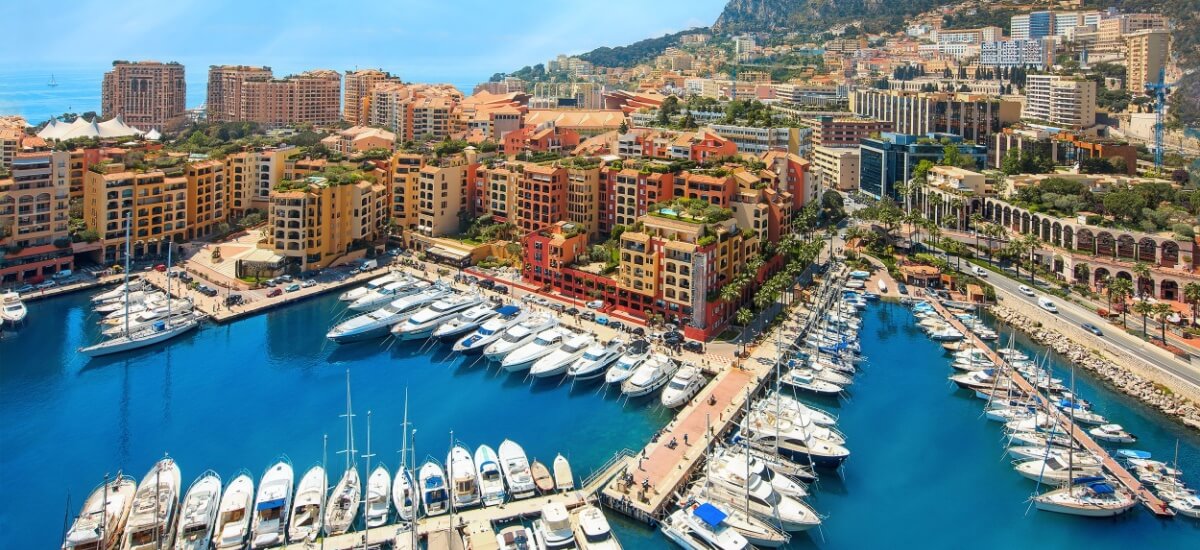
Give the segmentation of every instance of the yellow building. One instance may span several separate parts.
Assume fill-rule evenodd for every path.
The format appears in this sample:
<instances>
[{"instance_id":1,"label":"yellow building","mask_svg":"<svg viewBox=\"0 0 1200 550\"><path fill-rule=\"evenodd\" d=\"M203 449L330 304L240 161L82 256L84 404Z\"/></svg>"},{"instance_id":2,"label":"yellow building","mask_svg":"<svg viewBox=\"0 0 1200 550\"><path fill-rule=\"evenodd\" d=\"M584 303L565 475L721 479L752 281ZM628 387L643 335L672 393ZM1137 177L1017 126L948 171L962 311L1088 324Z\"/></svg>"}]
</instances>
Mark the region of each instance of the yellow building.
<instances>
[{"instance_id":1,"label":"yellow building","mask_svg":"<svg viewBox=\"0 0 1200 550\"><path fill-rule=\"evenodd\" d=\"M299 180L284 180L270 194L268 234L265 244L277 254L288 258L303 271L325 268L336 263L350 252L378 239L382 234L387 211L386 186L373 181L361 173L338 173L311 175Z\"/></svg>"},{"instance_id":2,"label":"yellow building","mask_svg":"<svg viewBox=\"0 0 1200 550\"><path fill-rule=\"evenodd\" d=\"M1168 57L1170 41L1170 32L1165 30L1143 30L1131 34L1126 37L1126 66L1128 71L1126 89L1136 93L1144 92L1146 84L1158 83Z\"/></svg>"},{"instance_id":3,"label":"yellow building","mask_svg":"<svg viewBox=\"0 0 1200 550\"><path fill-rule=\"evenodd\" d=\"M188 180L183 166L143 171L133 171L118 163L94 165L85 175L83 215L87 228L97 231L100 236L101 262L112 263L121 257L125 242L125 219L133 218L131 253L133 257L152 256L166 256L166 241L183 242L188 236Z\"/></svg>"},{"instance_id":4,"label":"yellow building","mask_svg":"<svg viewBox=\"0 0 1200 550\"><path fill-rule=\"evenodd\" d=\"M69 207L68 152L16 152L11 161L11 176L0 175L0 247L9 249L0 265L0 282L9 283L49 275L71 265L71 251L68 230Z\"/></svg>"},{"instance_id":5,"label":"yellow building","mask_svg":"<svg viewBox=\"0 0 1200 550\"><path fill-rule=\"evenodd\" d=\"M226 208L227 200L227 192L225 166L220 160L207 160L189 164L185 169L185 176L187 180L187 219L189 223L187 230L187 239L203 238L213 233L217 226L227 220L228 212Z\"/></svg>"},{"instance_id":6,"label":"yellow building","mask_svg":"<svg viewBox=\"0 0 1200 550\"><path fill-rule=\"evenodd\" d=\"M601 199L600 168L598 163L592 165L574 164L567 165L568 186L567 191L567 220L583 227L589 239L598 239L600 218L599 208Z\"/></svg>"},{"instance_id":7,"label":"yellow building","mask_svg":"<svg viewBox=\"0 0 1200 550\"><path fill-rule=\"evenodd\" d=\"M391 201L390 208L390 216L392 225L402 229L404 241L409 245L408 236L417 230L419 223L418 211L420 170L425 166L426 159L422 154L398 153L391 158L389 180Z\"/></svg>"},{"instance_id":8,"label":"yellow building","mask_svg":"<svg viewBox=\"0 0 1200 550\"><path fill-rule=\"evenodd\" d=\"M459 233L463 218L468 211L467 196L467 179L469 167L465 158L461 156L440 159L421 168L419 174L418 213L418 233L426 237L437 237Z\"/></svg>"},{"instance_id":9,"label":"yellow building","mask_svg":"<svg viewBox=\"0 0 1200 550\"><path fill-rule=\"evenodd\" d=\"M235 217L243 216L247 210L254 209L265 210L269 204L269 195L274 186L284 179L285 164L288 159L300 153L299 148L292 146L287 147L257 149L233 154L226 157L227 180L229 197L228 206L230 214Z\"/></svg>"}]
</instances>

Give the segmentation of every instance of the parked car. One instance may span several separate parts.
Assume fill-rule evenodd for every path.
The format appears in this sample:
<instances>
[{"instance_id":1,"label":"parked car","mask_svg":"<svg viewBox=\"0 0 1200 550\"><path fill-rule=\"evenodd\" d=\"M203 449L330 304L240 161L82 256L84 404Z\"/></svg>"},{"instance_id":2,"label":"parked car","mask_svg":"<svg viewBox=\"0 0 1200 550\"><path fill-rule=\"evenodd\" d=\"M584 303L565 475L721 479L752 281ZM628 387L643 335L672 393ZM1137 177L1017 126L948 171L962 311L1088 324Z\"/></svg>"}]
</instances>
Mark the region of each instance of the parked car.
<instances>
[{"instance_id":1,"label":"parked car","mask_svg":"<svg viewBox=\"0 0 1200 550\"><path fill-rule=\"evenodd\" d=\"M507 295L509 293L509 289L507 286L500 284L494 284L493 290L498 293Z\"/></svg>"},{"instance_id":2,"label":"parked car","mask_svg":"<svg viewBox=\"0 0 1200 550\"><path fill-rule=\"evenodd\" d=\"M585 305L589 308L594 309L600 309L604 307L604 302L601 300L595 300L587 302Z\"/></svg>"},{"instance_id":3,"label":"parked car","mask_svg":"<svg viewBox=\"0 0 1200 550\"><path fill-rule=\"evenodd\" d=\"M282 294L284 294L283 293L282 289L278 288L273 288L272 290L268 292L267 297L270 298L278 296Z\"/></svg>"},{"instance_id":4,"label":"parked car","mask_svg":"<svg viewBox=\"0 0 1200 550\"><path fill-rule=\"evenodd\" d=\"M609 321L609 320L608 316L604 315L597 315L595 319L595 322L601 325L607 325Z\"/></svg>"},{"instance_id":5,"label":"parked car","mask_svg":"<svg viewBox=\"0 0 1200 550\"><path fill-rule=\"evenodd\" d=\"M187 272L183 270L178 276L180 280L185 282L189 282L193 281L194 277Z\"/></svg>"},{"instance_id":6,"label":"parked car","mask_svg":"<svg viewBox=\"0 0 1200 550\"><path fill-rule=\"evenodd\" d=\"M580 312L579 308L574 307L570 307L563 312L566 314L572 316L578 316Z\"/></svg>"},{"instance_id":7,"label":"parked car","mask_svg":"<svg viewBox=\"0 0 1200 550\"><path fill-rule=\"evenodd\" d=\"M309 288L315 286L316 286L317 282L315 280L311 279L307 279L300 284L304 288Z\"/></svg>"},{"instance_id":8,"label":"parked car","mask_svg":"<svg viewBox=\"0 0 1200 550\"><path fill-rule=\"evenodd\" d=\"M59 279L64 279L72 276L73 274L72 270L68 269L64 269L55 273L52 278Z\"/></svg>"},{"instance_id":9,"label":"parked car","mask_svg":"<svg viewBox=\"0 0 1200 550\"><path fill-rule=\"evenodd\" d=\"M262 282L262 285L268 287L274 287L278 284L276 280L274 279L269 279L267 280Z\"/></svg>"},{"instance_id":10,"label":"parked car","mask_svg":"<svg viewBox=\"0 0 1200 550\"><path fill-rule=\"evenodd\" d=\"M24 284L14 289L15 292L20 293L25 293L33 291L36 287L31 284Z\"/></svg>"},{"instance_id":11,"label":"parked car","mask_svg":"<svg viewBox=\"0 0 1200 550\"><path fill-rule=\"evenodd\" d=\"M45 289L53 287L57 285L56 281L50 280L46 280L37 284L36 287L38 289Z\"/></svg>"},{"instance_id":12,"label":"parked car","mask_svg":"<svg viewBox=\"0 0 1200 550\"><path fill-rule=\"evenodd\" d=\"M672 331L667 333L663 337L663 341L668 344L674 344L679 343L683 341L683 336L680 332Z\"/></svg>"},{"instance_id":13,"label":"parked car","mask_svg":"<svg viewBox=\"0 0 1200 550\"><path fill-rule=\"evenodd\" d=\"M695 353L704 353L704 347L703 343L695 341L688 341L683 344L683 348L688 351Z\"/></svg>"},{"instance_id":14,"label":"parked car","mask_svg":"<svg viewBox=\"0 0 1200 550\"><path fill-rule=\"evenodd\" d=\"M590 321L594 321L596 318L595 312L587 311L582 313L581 313L579 317L584 320Z\"/></svg>"},{"instance_id":15,"label":"parked car","mask_svg":"<svg viewBox=\"0 0 1200 550\"><path fill-rule=\"evenodd\" d=\"M548 306L554 311L560 313L564 312L566 308L563 304L557 303L552 303Z\"/></svg>"},{"instance_id":16,"label":"parked car","mask_svg":"<svg viewBox=\"0 0 1200 550\"><path fill-rule=\"evenodd\" d=\"M644 328L639 326L640 327L634 327L631 331L631 333L635 335L640 337L644 337L646 333Z\"/></svg>"},{"instance_id":17,"label":"parked car","mask_svg":"<svg viewBox=\"0 0 1200 550\"><path fill-rule=\"evenodd\" d=\"M243 303L243 298L241 294L231 294L226 297L224 302L226 306L239 305Z\"/></svg>"},{"instance_id":18,"label":"parked car","mask_svg":"<svg viewBox=\"0 0 1200 550\"><path fill-rule=\"evenodd\" d=\"M489 279L484 279L478 282L478 286L485 289L491 290L495 288L496 284L493 280Z\"/></svg>"},{"instance_id":19,"label":"parked car","mask_svg":"<svg viewBox=\"0 0 1200 550\"><path fill-rule=\"evenodd\" d=\"M210 297L214 297L218 295L218 290L212 287L205 285L199 285L201 286L197 289L202 293Z\"/></svg>"},{"instance_id":20,"label":"parked car","mask_svg":"<svg viewBox=\"0 0 1200 550\"><path fill-rule=\"evenodd\" d=\"M1034 290L1023 284L1018 287L1018 291L1023 294L1027 296L1031 297L1035 296Z\"/></svg>"},{"instance_id":21,"label":"parked car","mask_svg":"<svg viewBox=\"0 0 1200 550\"><path fill-rule=\"evenodd\" d=\"M533 299L533 302L539 305L544 306L549 306L550 302L545 297L538 296Z\"/></svg>"},{"instance_id":22,"label":"parked car","mask_svg":"<svg viewBox=\"0 0 1200 550\"><path fill-rule=\"evenodd\" d=\"M167 268L164 264L158 264L154 266L154 270L160 272L165 272Z\"/></svg>"},{"instance_id":23,"label":"parked car","mask_svg":"<svg viewBox=\"0 0 1200 550\"><path fill-rule=\"evenodd\" d=\"M1090 323L1084 322L1081 326L1086 330L1097 336L1102 337L1104 336L1102 331L1096 326Z\"/></svg>"},{"instance_id":24,"label":"parked car","mask_svg":"<svg viewBox=\"0 0 1200 550\"><path fill-rule=\"evenodd\" d=\"M288 285L285 289L286 292L295 292L301 289L301 285L297 283L293 283Z\"/></svg>"},{"instance_id":25,"label":"parked car","mask_svg":"<svg viewBox=\"0 0 1200 550\"><path fill-rule=\"evenodd\" d=\"M623 322L619 321L610 321L608 326L614 330L619 331L624 331L627 327Z\"/></svg>"},{"instance_id":26,"label":"parked car","mask_svg":"<svg viewBox=\"0 0 1200 550\"><path fill-rule=\"evenodd\" d=\"M907 295L908 294L908 290L907 286L903 283L897 282L897 289L899 293L903 295Z\"/></svg>"},{"instance_id":27,"label":"parked car","mask_svg":"<svg viewBox=\"0 0 1200 550\"><path fill-rule=\"evenodd\" d=\"M281 282L285 282L289 283L293 281L293 277L291 275L285 274L280 276L279 275L278 280Z\"/></svg>"}]
</instances>

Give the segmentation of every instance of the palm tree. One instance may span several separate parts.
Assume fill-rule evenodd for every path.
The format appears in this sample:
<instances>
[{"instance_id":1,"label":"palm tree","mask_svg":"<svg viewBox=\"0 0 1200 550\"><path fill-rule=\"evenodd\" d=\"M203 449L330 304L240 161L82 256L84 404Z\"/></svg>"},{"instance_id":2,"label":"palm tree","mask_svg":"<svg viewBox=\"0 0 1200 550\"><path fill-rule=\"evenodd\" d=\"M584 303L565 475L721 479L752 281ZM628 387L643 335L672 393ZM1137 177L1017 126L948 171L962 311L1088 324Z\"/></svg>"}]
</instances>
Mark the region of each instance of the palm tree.
<instances>
[{"instance_id":1,"label":"palm tree","mask_svg":"<svg viewBox=\"0 0 1200 550\"><path fill-rule=\"evenodd\" d=\"M1141 315L1143 320L1143 338L1147 338L1148 316L1155 313L1155 305L1145 300L1139 300L1134 304L1132 308L1134 312Z\"/></svg>"},{"instance_id":2,"label":"palm tree","mask_svg":"<svg viewBox=\"0 0 1200 550\"><path fill-rule=\"evenodd\" d=\"M735 314L735 321L742 327L740 339L743 347L743 353L744 355L746 342L745 336L746 330L754 318L753 312L748 309L743 307L738 309Z\"/></svg>"},{"instance_id":3,"label":"palm tree","mask_svg":"<svg viewBox=\"0 0 1200 550\"><path fill-rule=\"evenodd\" d=\"M1160 324L1162 341L1165 346L1166 343L1166 330L1168 319L1174 312L1169 303L1163 302L1159 302L1154 304L1153 305L1153 314L1155 318Z\"/></svg>"},{"instance_id":4,"label":"palm tree","mask_svg":"<svg viewBox=\"0 0 1200 550\"><path fill-rule=\"evenodd\" d=\"M1090 267L1088 263L1084 262L1080 262L1075 265L1074 272L1076 279L1083 279L1086 285L1090 286Z\"/></svg>"},{"instance_id":5,"label":"palm tree","mask_svg":"<svg viewBox=\"0 0 1200 550\"><path fill-rule=\"evenodd\" d=\"M740 299L742 290L738 285L732 284L727 284L720 289L719 296L722 301L732 304Z\"/></svg>"},{"instance_id":6,"label":"palm tree","mask_svg":"<svg viewBox=\"0 0 1200 550\"><path fill-rule=\"evenodd\" d=\"M1128 308L1124 307L1126 298L1127 300L1132 294L1133 290L1132 281L1121 277L1114 277L1107 280L1107 293L1109 298L1110 312L1112 307L1112 302L1115 300L1122 305L1122 325L1126 327L1126 315Z\"/></svg>"},{"instance_id":7,"label":"palm tree","mask_svg":"<svg viewBox=\"0 0 1200 550\"><path fill-rule=\"evenodd\" d=\"M1041 243L1041 241L1036 234L1031 233L1022 237L1020 240L1023 249L1027 249L1030 263L1030 281L1031 285L1034 284L1035 268L1034 254Z\"/></svg>"},{"instance_id":8,"label":"palm tree","mask_svg":"<svg viewBox=\"0 0 1200 550\"><path fill-rule=\"evenodd\" d=\"M1151 271L1150 266L1144 262L1139 261L1131 268L1136 277L1137 285L1137 291L1138 295L1142 295L1142 279L1150 279Z\"/></svg>"},{"instance_id":9,"label":"palm tree","mask_svg":"<svg viewBox=\"0 0 1200 550\"><path fill-rule=\"evenodd\" d=\"M1200 302L1200 283L1192 282L1185 285L1183 289L1183 295L1186 302L1191 304L1192 312L1192 325L1196 324L1197 311L1198 305Z\"/></svg>"}]
</instances>

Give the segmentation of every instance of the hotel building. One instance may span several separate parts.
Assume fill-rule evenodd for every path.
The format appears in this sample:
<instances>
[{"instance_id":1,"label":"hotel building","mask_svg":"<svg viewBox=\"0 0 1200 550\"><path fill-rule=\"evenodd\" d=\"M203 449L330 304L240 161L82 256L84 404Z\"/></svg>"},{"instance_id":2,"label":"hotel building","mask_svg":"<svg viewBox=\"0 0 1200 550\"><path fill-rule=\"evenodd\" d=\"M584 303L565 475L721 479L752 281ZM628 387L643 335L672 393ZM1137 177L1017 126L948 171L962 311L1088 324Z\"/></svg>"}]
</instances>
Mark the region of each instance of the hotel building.
<instances>
[{"instance_id":1,"label":"hotel building","mask_svg":"<svg viewBox=\"0 0 1200 550\"><path fill-rule=\"evenodd\" d=\"M130 62L126 61L114 61L112 70L103 75L101 101L102 117L107 119L119 116L129 125L145 131L162 128L173 122L181 121L185 113L186 82L184 66L174 62L164 63L153 61Z\"/></svg>"}]
</instances>

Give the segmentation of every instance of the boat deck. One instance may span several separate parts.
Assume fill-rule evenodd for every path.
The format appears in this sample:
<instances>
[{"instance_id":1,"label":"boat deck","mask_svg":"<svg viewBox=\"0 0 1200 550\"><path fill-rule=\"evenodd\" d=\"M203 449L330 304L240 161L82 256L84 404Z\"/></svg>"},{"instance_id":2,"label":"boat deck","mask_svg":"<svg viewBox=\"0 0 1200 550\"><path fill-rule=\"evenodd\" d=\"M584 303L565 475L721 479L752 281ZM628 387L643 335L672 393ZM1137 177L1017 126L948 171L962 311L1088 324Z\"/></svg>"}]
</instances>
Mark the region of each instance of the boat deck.
<instances>
[{"instance_id":1,"label":"boat deck","mask_svg":"<svg viewBox=\"0 0 1200 550\"><path fill-rule=\"evenodd\" d=\"M1071 436L1087 450L1101 458L1104 468L1129 490L1153 513L1160 516L1174 516L1174 512L1135 477L1112 457L1108 451L1094 440L1086 431L1071 421L1069 417L1055 406L1015 369L1007 368L1016 384L1027 394L1035 396L1043 410L1054 416L1061 425L1070 427ZM971 332L940 303L936 300L927 300L937 312L941 315L956 329L963 333L965 339L976 347L984 350L988 358L996 365L1008 367L1007 363L993 350Z\"/></svg>"}]
</instances>

